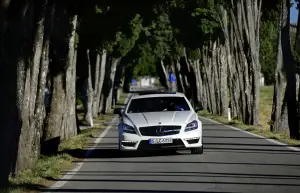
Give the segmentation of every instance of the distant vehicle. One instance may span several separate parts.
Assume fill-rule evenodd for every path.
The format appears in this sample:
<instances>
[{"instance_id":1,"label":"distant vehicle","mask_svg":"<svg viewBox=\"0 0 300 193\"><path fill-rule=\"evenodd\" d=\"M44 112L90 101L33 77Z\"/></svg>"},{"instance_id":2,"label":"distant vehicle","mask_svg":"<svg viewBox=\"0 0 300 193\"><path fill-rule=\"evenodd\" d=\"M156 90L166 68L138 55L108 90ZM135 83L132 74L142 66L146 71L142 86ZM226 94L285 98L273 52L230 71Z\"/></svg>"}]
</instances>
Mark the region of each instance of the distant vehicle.
<instances>
[{"instance_id":1,"label":"distant vehicle","mask_svg":"<svg viewBox=\"0 0 300 193\"><path fill-rule=\"evenodd\" d=\"M147 93L146 94L136 95L131 97L124 110L124 112L119 112L120 116L120 122L118 126L119 136L119 151L152 150L169 150L190 149L192 154L203 154L202 135L202 123L198 118L197 114L183 93Z\"/></svg>"}]
</instances>

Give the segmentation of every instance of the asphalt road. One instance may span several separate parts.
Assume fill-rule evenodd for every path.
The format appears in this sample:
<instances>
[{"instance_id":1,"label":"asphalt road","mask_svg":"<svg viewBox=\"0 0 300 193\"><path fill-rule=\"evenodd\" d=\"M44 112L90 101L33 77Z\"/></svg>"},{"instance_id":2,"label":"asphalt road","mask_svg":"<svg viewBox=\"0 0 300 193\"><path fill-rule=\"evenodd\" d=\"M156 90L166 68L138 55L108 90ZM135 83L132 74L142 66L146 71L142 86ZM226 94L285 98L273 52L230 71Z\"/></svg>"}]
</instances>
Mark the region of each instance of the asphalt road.
<instances>
[{"instance_id":1,"label":"asphalt road","mask_svg":"<svg viewBox=\"0 0 300 193\"><path fill-rule=\"evenodd\" d=\"M189 151L181 151L172 154L170 153L130 154L125 157L120 157L117 148L117 130L115 126L110 129L102 139L100 144L90 144L90 146L96 145L96 147L83 164L79 171L65 171L64 174L67 175L68 180L60 180L56 185L57 187L53 189L43 190L49 192L126 192L130 193L139 192L153 193L180 192L184 193L221 192L281 193L285 192L292 193L300 193L300 151L295 151L243 132L206 120L202 119L204 132L204 155L191 155Z\"/></svg>"}]
</instances>

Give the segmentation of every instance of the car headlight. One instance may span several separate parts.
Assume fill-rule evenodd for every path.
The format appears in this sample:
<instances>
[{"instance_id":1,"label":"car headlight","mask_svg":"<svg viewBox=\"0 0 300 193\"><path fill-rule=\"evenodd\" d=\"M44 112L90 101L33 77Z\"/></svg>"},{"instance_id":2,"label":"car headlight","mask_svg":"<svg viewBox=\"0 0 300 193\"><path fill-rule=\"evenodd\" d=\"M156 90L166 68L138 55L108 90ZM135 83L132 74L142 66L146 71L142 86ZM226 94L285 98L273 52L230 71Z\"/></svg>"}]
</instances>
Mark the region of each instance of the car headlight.
<instances>
[{"instance_id":1,"label":"car headlight","mask_svg":"<svg viewBox=\"0 0 300 193\"><path fill-rule=\"evenodd\" d=\"M195 120L193 121L188 124L187 125L185 129L185 132L190 131L197 129L198 129L198 122Z\"/></svg>"},{"instance_id":2,"label":"car headlight","mask_svg":"<svg viewBox=\"0 0 300 193\"><path fill-rule=\"evenodd\" d=\"M121 130L125 133L127 133L136 134L136 133L135 129L131 126L126 124L123 124L123 130Z\"/></svg>"}]
</instances>

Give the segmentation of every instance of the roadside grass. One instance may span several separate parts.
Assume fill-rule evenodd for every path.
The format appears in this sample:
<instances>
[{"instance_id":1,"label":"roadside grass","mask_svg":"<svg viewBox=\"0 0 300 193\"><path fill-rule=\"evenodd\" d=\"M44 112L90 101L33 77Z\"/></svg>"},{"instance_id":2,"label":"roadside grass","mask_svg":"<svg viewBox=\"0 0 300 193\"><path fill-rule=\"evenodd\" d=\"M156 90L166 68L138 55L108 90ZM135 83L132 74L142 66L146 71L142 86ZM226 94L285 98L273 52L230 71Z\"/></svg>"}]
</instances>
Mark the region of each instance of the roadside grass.
<instances>
[{"instance_id":1,"label":"roadside grass","mask_svg":"<svg viewBox=\"0 0 300 193\"><path fill-rule=\"evenodd\" d=\"M58 149L58 153L56 155L48 156L42 156L38 159L36 163L16 176L14 177L10 176L10 188L6 190L0 190L0 193L34 193L39 192L39 189L44 188L48 186L53 183L53 179L57 179L61 177L61 171L71 169L73 165L72 162L79 159L72 157L71 150L82 150L87 148L90 146L87 144L91 143L94 138L98 137L102 130L108 126L105 124L109 122L113 119L114 115L113 113L108 113L105 115L100 115L97 119L93 120L97 123L93 128L88 128L81 130L79 134L70 138L70 139L63 141L60 145ZM126 94L122 93L120 99L119 104L122 105L126 98ZM83 121L82 120L79 115L79 121Z\"/></svg>"},{"instance_id":2,"label":"roadside grass","mask_svg":"<svg viewBox=\"0 0 300 193\"><path fill-rule=\"evenodd\" d=\"M231 125L246 131L262 136L267 138L276 140L287 144L293 146L299 146L300 144L300 140L289 139L289 135L288 131L281 133L272 133L270 130L270 120L272 108L273 88L274 87L266 86L261 88L259 109L260 113L260 122L261 126L256 126L246 125L241 122L242 121L236 120L228 121L228 118L226 117L219 116L213 115L207 111L203 111L199 112L199 115L219 122L226 125Z\"/></svg>"}]
</instances>

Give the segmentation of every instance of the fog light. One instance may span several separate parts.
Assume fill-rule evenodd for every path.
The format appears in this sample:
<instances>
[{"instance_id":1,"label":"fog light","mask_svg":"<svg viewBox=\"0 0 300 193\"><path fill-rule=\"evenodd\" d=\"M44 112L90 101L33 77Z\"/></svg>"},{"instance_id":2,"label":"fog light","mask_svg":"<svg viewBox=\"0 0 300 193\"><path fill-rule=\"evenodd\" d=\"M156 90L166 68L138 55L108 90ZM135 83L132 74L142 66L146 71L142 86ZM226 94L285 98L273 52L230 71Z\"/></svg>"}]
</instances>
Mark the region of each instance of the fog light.
<instances>
[{"instance_id":1,"label":"fog light","mask_svg":"<svg viewBox=\"0 0 300 193\"><path fill-rule=\"evenodd\" d=\"M121 142L123 146L134 147L137 142L138 141L123 141Z\"/></svg>"},{"instance_id":2,"label":"fog light","mask_svg":"<svg viewBox=\"0 0 300 193\"><path fill-rule=\"evenodd\" d=\"M122 141L122 143L137 143L137 141Z\"/></svg>"},{"instance_id":3,"label":"fog light","mask_svg":"<svg viewBox=\"0 0 300 193\"><path fill-rule=\"evenodd\" d=\"M186 138L185 141L186 141L190 144L198 143L200 138L198 137L194 138Z\"/></svg>"},{"instance_id":4,"label":"fog light","mask_svg":"<svg viewBox=\"0 0 300 193\"><path fill-rule=\"evenodd\" d=\"M195 137L197 138L188 138L184 139L187 141L200 139L198 138L200 137Z\"/></svg>"}]
</instances>

